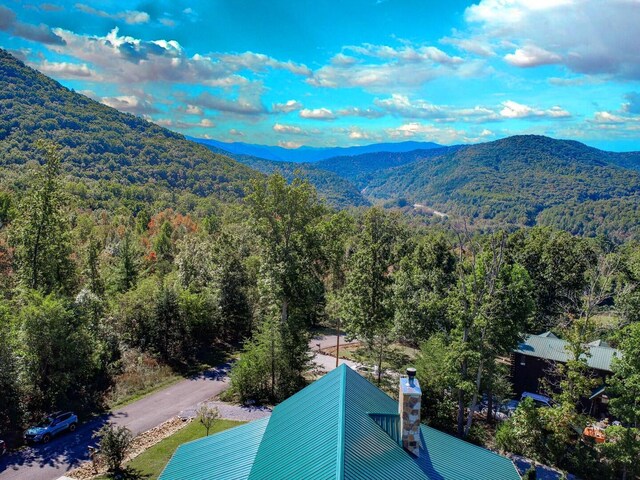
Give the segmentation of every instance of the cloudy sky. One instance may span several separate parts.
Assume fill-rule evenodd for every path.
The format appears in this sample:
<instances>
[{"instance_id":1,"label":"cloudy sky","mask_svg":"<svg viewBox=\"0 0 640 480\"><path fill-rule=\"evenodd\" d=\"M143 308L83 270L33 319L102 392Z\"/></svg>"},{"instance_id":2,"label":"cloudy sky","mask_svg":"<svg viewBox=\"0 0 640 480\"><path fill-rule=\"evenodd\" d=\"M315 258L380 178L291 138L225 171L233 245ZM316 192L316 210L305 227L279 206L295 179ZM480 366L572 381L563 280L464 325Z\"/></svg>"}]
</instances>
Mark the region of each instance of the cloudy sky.
<instances>
[{"instance_id":1,"label":"cloudy sky","mask_svg":"<svg viewBox=\"0 0 640 480\"><path fill-rule=\"evenodd\" d=\"M594 146L615 150L640 150L640 0L299 0L105 1L53 1L45 3L3 0L0 5L0 46L66 86L116 108L145 117L159 124L190 136L284 146L344 146L388 141L423 140L447 144L487 141L514 134L533 133L579 140Z\"/></svg>"}]
</instances>

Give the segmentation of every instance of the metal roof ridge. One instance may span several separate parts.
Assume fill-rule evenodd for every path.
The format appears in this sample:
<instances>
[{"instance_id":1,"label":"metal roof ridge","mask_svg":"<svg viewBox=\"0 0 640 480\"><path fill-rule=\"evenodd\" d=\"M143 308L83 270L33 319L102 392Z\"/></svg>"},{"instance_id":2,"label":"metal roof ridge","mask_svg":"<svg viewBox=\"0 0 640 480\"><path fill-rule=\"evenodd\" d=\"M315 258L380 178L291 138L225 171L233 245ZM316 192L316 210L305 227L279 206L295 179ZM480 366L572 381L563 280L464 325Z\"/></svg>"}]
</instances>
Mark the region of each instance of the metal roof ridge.
<instances>
[{"instance_id":1,"label":"metal roof ridge","mask_svg":"<svg viewBox=\"0 0 640 480\"><path fill-rule=\"evenodd\" d=\"M338 437L337 454L336 477L337 480L344 480L344 472L345 468L344 464L345 452L345 438L346 434L345 430L346 420L346 383L347 367L344 363L340 375L340 390L339 401L338 424Z\"/></svg>"}]
</instances>

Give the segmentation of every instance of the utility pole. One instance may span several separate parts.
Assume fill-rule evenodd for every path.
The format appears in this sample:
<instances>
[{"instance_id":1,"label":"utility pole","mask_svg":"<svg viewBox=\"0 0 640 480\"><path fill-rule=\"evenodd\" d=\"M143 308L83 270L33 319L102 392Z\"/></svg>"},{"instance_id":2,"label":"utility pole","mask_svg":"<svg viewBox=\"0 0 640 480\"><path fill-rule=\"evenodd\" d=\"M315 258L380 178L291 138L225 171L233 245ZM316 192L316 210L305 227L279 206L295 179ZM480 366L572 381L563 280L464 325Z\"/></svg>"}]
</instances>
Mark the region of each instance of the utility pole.
<instances>
[{"instance_id":1,"label":"utility pole","mask_svg":"<svg viewBox=\"0 0 640 480\"><path fill-rule=\"evenodd\" d=\"M339 365L339 357L340 337L340 320L338 317L337 322L337 333L336 338L337 336L336 353L336 369Z\"/></svg>"}]
</instances>

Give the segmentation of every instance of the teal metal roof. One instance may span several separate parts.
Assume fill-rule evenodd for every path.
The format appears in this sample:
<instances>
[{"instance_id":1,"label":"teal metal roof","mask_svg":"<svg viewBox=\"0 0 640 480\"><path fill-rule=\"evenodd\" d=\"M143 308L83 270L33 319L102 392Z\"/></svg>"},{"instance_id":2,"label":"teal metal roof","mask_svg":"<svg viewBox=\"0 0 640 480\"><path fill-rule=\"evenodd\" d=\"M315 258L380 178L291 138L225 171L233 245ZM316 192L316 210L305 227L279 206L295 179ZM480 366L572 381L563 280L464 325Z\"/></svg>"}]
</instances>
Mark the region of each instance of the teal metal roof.
<instances>
[{"instance_id":1,"label":"teal metal roof","mask_svg":"<svg viewBox=\"0 0 640 480\"><path fill-rule=\"evenodd\" d=\"M427 479L432 480L454 479L459 480L478 480L482 479L501 480L512 480L521 478L512 462L508 459L476 445L469 443L430 427L421 425L421 440L426 449L421 450L418 462Z\"/></svg>"},{"instance_id":2,"label":"teal metal roof","mask_svg":"<svg viewBox=\"0 0 640 480\"><path fill-rule=\"evenodd\" d=\"M160 476L158 480L244 480L248 478L259 446L262 440L264 432L269 422L269 418L264 418L197 440L182 445L178 448Z\"/></svg>"},{"instance_id":3,"label":"teal metal roof","mask_svg":"<svg viewBox=\"0 0 640 480\"><path fill-rule=\"evenodd\" d=\"M568 342L558 338L548 332L544 334L538 335L528 335L523 343L519 344L515 351L522 354L530 356L558 362L567 362L569 358L569 354L567 350ZM587 364L592 368L611 372L611 366L613 358L620 355L619 350L610 347L604 342L595 341L588 344L590 354L587 358Z\"/></svg>"},{"instance_id":4,"label":"teal metal roof","mask_svg":"<svg viewBox=\"0 0 640 480\"><path fill-rule=\"evenodd\" d=\"M274 408L271 417L244 425L182 446L178 449L162 474L159 480L218 480L239 479L258 480L299 479L374 480L391 478L401 480L520 480L515 468L509 459L427 427L422 426L422 448L417 459L402 448L399 442L398 403L348 367L342 365Z\"/></svg>"}]
</instances>

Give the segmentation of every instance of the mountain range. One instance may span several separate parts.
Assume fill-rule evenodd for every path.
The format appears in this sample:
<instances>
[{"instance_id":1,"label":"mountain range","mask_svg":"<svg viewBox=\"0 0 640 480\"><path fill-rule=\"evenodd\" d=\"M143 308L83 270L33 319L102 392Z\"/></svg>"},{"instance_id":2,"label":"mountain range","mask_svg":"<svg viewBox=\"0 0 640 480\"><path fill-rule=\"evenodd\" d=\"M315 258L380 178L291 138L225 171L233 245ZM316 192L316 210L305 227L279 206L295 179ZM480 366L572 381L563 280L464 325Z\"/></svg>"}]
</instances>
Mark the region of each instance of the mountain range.
<instances>
[{"instance_id":1,"label":"mountain range","mask_svg":"<svg viewBox=\"0 0 640 480\"><path fill-rule=\"evenodd\" d=\"M40 138L48 138L60 145L68 188L86 207L124 206L134 211L150 204L187 210L210 207L211 202L236 202L246 194L249 179L277 171L289 178L299 174L313 183L328 204L341 208L381 204L402 209L407 214L444 221L462 219L482 228L552 225L576 234L591 235L605 234L619 239L640 238L640 152L616 153L599 150L574 141L531 135L516 136L481 144L444 147L433 143L409 142L342 149L287 149L288 154L303 153L286 162L277 147L243 146L243 152L224 150L233 144L209 141L194 141L135 116L115 110L68 89L27 66L8 53L0 49L0 188L21 189L28 183L27 167L41 158L34 143ZM272 158L252 155L252 151Z\"/></svg>"},{"instance_id":2,"label":"mountain range","mask_svg":"<svg viewBox=\"0 0 640 480\"><path fill-rule=\"evenodd\" d=\"M304 146L293 149L276 146L257 145L240 142L229 143L208 139L203 139L188 137L192 140L205 145L216 148L235 155L246 155L261 158L267 160L291 162L295 163L316 162L334 157L362 155L360 154L383 152L407 152L420 149L424 150L442 146L432 142L421 142L411 141L392 143L381 143L362 146L340 147L310 147Z\"/></svg>"}]
</instances>

